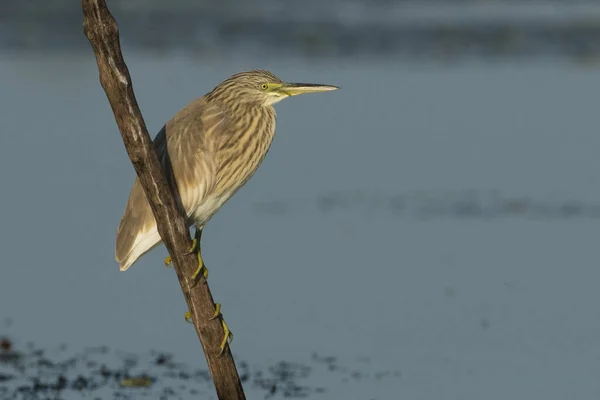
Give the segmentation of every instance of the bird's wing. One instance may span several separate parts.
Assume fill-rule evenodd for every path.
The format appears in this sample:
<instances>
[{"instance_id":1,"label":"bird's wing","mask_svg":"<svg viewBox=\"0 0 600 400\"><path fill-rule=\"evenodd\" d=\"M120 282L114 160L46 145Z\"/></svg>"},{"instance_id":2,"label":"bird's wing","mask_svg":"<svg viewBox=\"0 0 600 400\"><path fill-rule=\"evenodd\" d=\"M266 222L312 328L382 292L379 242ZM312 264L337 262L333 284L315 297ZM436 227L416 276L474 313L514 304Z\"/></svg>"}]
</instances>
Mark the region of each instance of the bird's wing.
<instances>
[{"instance_id":1,"label":"bird's wing","mask_svg":"<svg viewBox=\"0 0 600 400\"><path fill-rule=\"evenodd\" d=\"M153 140L163 170L171 187L178 190L177 204L184 209L189 218L194 210L214 187L215 179L215 167L212 137L224 128L224 115L216 106L207 104L203 98L191 103L175 115L161 130ZM155 219L138 178L136 176L126 208L118 229L115 254L121 270L126 270L142 255L160 243L161 239L158 233Z\"/></svg>"}]
</instances>

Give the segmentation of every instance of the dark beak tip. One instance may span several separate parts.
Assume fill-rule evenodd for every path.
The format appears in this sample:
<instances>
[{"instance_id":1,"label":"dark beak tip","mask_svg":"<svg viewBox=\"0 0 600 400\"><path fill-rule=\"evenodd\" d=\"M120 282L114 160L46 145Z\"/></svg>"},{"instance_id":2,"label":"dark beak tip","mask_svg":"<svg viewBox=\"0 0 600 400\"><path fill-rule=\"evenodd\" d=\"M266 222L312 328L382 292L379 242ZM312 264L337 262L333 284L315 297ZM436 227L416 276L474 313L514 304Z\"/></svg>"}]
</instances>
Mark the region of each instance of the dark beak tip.
<instances>
[{"instance_id":1,"label":"dark beak tip","mask_svg":"<svg viewBox=\"0 0 600 400\"><path fill-rule=\"evenodd\" d=\"M329 91L341 90L342 88L338 86L332 85L321 85L327 87L328 87Z\"/></svg>"}]
</instances>

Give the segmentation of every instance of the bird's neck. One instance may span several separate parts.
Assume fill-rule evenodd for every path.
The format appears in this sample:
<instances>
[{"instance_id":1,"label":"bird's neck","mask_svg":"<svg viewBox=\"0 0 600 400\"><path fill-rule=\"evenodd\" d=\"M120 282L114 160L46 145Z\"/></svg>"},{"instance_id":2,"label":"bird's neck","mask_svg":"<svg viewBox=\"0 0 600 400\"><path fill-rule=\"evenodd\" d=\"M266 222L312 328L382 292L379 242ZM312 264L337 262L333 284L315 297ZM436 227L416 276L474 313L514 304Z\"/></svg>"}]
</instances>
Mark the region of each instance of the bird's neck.
<instances>
[{"instance_id":1,"label":"bird's neck","mask_svg":"<svg viewBox=\"0 0 600 400\"><path fill-rule=\"evenodd\" d=\"M262 162L270 148L273 139L275 135L276 114L273 106L250 106L238 105L238 107L229 108L225 112L228 116L227 136L223 141L218 151L219 166L218 171L218 186L222 192L234 192L248 181Z\"/></svg>"}]
</instances>

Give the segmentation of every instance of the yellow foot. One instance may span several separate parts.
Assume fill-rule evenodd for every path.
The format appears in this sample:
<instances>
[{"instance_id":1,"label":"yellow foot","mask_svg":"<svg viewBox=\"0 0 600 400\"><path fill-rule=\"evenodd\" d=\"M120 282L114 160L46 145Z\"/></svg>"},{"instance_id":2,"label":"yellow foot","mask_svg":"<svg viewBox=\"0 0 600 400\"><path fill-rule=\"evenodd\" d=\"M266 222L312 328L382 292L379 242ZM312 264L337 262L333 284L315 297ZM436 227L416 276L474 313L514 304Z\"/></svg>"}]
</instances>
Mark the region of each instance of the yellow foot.
<instances>
[{"instance_id":1,"label":"yellow foot","mask_svg":"<svg viewBox=\"0 0 600 400\"><path fill-rule=\"evenodd\" d=\"M215 310L213 316L208 320L213 320L221 316L221 304L219 303L215 303Z\"/></svg>"},{"instance_id":2,"label":"yellow foot","mask_svg":"<svg viewBox=\"0 0 600 400\"><path fill-rule=\"evenodd\" d=\"M199 250L198 242L196 238L192 239L192 245L190 249L186 254L190 254L194 252Z\"/></svg>"},{"instance_id":3,"label":"yellow foot","mask_svg":"<svg viewBox=\"0 0 600 400\"><path fill-rule=\"evenodd\" d=\"M216 302L215 307L215 311L213 315L209 320L213 320L220 317L221 322L224 332L224 336L220 344L219 349L219 357L223 354L225 347L228 342L230 345L233 339L233 334L230 330L225 322L222 317L221 311L221 304ZM185 322L192 323L191 317L191 313L189 311L185 313Z\"/></svg>"},{"instance_id":4,"label":"yellow foot","mask_svg":"<svg viewBox=\"0 0 600 400\"><path fill-rule=\"evenodd\" d=\"M202 274L206 280L208 277L208 269L204 263L204 262L201 256L200 252L197 253L198 259L198 267L191 277L191 278L194 282L192 286L193 288L197 285L199 281L198 277Z\"/></svg>"},{"instance_id":5,"label":"yellow foot","mask_svg":"<svg viewBox=\"0 0 600 400\"><path fill-rule=\"evenodd\" d=\"M208 276L208 269L204 263L201 254L199 245L199 241L196 237L192 241L192 245L189 251L185 254L191 254L195 252L197 253L198 262L198 266L197 270L193 273L191 277L194 283L191 287L195 287L199 281L198 277L202 274L207 280ZM169 256L164 259L164 263L167 268L172 267L172 258Z\"/></svg>"},{"instance_id":6,"label":"yellow foot","mask_svg":"<svg viewBox=\"0 0 600 400\"><path fill-rule=\"evenodd\" d=\"M213 320L220 317L224 332L224 336L221 343L219 347L219 357L223 354L225 346L228 342L231 343L233 339L233 334L230 330L222 317L221 310L221 304L216 302L215 306L215 310L213 316L208 320Z\"/></svg>"},{"instance_id":7,"label":"yellow foot","mask_svg":"<svg viewBox=\"0 0 600 400\"><path fill-rule=\"evenodd\" d=\"M190 249L186 254L190 254L194 252L194 251L198 251L197 244L197 239L194 238L192 241L192 245ZM172 258L169 256L168 256L164 259L164 263L167 268L172 267Z\"/></svg>"},{"instance_id":8,"label":"yellow foot","mask_svg":"<svg viewBox=\"0 0 600 400\"><path fill-rule=\"evenodd\" d=\"M220 357L223 353L225 348L225 346L229 341L229 345L232 342L233 338L233 334L229 329L227 325L223 319L221 317L221 321L224 331L224 336L220 345L219 350L220 348L219 355Z\"/></svg>"}]
</instances>

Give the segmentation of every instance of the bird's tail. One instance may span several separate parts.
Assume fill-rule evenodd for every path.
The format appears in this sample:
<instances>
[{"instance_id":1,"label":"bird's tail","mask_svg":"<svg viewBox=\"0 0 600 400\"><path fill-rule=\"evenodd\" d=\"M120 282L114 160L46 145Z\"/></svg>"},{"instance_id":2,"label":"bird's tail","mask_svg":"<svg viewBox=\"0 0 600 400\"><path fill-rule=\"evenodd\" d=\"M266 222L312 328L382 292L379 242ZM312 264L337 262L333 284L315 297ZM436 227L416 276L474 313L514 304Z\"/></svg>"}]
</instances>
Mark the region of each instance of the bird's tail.
<instances>
[{"instance_id":1,"label":"bird's tail","mask_svg":"<svg viewBox=\"0 0 600 400\"><path fill-rule=\"evenodd\" d=\"M116 260L118 261L121 271L125 271L130 267L143 255L158 245L162 241L156 229L151 232L144 232L134 237L129 247L129 251L121 251L121 253L117 247L116 254Z\"/></svg>"},{"instance_id":2,"label":"bird's tail","mask_svg":"<svg viewBox=\"0 0 600 400\"><path fill-rule=\"evenodd\" d=\"M120 266L120 271L125 271L139 259L142 255L151 250L162 241L158 232L155 219L137 177L132 188L126 209L120 223L117 233L115 253L116 259Z\"/></svg>"}]
</instances>

